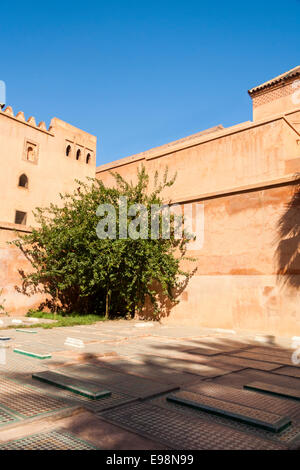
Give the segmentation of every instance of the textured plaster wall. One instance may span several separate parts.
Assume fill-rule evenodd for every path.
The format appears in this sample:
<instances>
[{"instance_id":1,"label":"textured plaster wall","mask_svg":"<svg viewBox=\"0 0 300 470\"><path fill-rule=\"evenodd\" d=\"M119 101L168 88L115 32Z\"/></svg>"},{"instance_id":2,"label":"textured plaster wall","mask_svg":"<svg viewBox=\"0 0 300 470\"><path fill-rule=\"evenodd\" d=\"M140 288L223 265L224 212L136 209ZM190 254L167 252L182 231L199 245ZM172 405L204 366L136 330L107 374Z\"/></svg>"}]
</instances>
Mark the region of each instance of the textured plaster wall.
<instances>
[{"instance_id":1,"label":"textured plaster wall","mask_svg":"<svg viewBox=\"0 0 300 470\"><path fill-rule=\"evenodd\" d=\"M32 212L37 207L45 207L52 203L60 203L60 193L73 192L78 186L74 179L85 181L87 177L95 177L96 151L96 137L78 129L56 118L52 119L49 131L43 122L38 127L32 117L26 122L23 113L14 116L12 109L8 107L4 112L0 112L0 163L1 167L0 178L0 183L2 198L0 202L0 289L3 289L3 294L0 298L0 302L5 299L5 307L11 315L25 314L29 308L36 307L43 298L39 294L29 297L17 292L16 288L21 286L19 269L30 269L29 264L20 251L10 246L6 242L16 238L15 230L24 230L26 227L14 224L16 210L27 213L27 229L36 224ZM27 161L24 157L27 143L33 144L37 152L37 158L35 162ZM24 173L28 178L28 188L18 187L19 176ZM66 149L68 145L72 146L70 154L66 157ZM89 152L91 157L88 165L86 161L86 157ZM76 159L77 150L80 149L80 159Z\"/></svg>"},{"instance_id":2,"label":"textured plaster wall","mask_svg":"<svg viewBox=\"0 0 300 470\"><path fill-rule=\"evenodd\" d=\"M288 203L292 199L295 187L291 182L300 170L300 148L297 127L299 111L285 116L268 118L258 123L247 123L204 136L187 147L174 149L170 146L160 149L160 155L155 154L155 150L97 168L97 177L109 184L114 183L110 171L117 171L127 179L135 179L137 167L144 163L150 176L157 170L162 176L165 166L169 168L171 174L177 172L176 183L164 195L165 200L184 204L190 202L204 204L204 243L201 250L188 252L197 259L197 271L183 293L179 296L180 302L171 309L163 310L162 321L173 323L267 333L285 336L300 335L299 297L300 293L300 260L298 256L298 239L291 251L289 244L282 243L279 232L279 220L286 213ZM284 276L279 274L283 270L277 258L278 250L286 263ZM300 214L297 210L289 223L300 226Z\"/></svg>"}]
</instances>

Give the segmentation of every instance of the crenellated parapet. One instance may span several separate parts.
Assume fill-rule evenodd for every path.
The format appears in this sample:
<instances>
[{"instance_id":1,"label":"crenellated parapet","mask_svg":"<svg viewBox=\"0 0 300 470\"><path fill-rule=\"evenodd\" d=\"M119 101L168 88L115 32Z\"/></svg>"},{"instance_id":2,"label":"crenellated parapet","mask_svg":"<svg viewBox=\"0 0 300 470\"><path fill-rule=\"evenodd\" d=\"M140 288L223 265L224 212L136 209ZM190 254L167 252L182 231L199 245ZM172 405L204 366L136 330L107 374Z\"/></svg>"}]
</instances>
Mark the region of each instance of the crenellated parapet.
<instances>
[{"instance_id":1,"label":"crenellated parapet","mask_svg":"<svg viewBox=\"0 0 300 470\"><path fill-rule=\"evenodd\" d=\"M55 117L51 119L49 127L48 129L44 121L40 121L38 125L34 116L31 116L26 120L25 116L23 111L19 111L15 116L12 106L7 106L1 111L0 109L0 115L3 115L18 122L49 135L63 141L62 145L66 156L71 157L68 159L74 159L80 163L87 163L95 166L96 150L96 144L97 140L96 137L82 130L75 127L70 124Z\"/></svg>"},{"instance_id":2,"label":"crenellated parapet","mask_svg":"<svg viewBox=\"0 0 300 470\"><path fill-rule=\"evenodd\" d=\"M50 126L48 130L46 126L46 125L44 121L42 121L37 125L36 121L34 116L31 116L26 120L25 116L23 111L19 111L15 116L12 106L6 106L5 109L0 109L0 113L24 124L32 127L38 130L52 134L51 133Z\"/></svg>"}]
</instances>

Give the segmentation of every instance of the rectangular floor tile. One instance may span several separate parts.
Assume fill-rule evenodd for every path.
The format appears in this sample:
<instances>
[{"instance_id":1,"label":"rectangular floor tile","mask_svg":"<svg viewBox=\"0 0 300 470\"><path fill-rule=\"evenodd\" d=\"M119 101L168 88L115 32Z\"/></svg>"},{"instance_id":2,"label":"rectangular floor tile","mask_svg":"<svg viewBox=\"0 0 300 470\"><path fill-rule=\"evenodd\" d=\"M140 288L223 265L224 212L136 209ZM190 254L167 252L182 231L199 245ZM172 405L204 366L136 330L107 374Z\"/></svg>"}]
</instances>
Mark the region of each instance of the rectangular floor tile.
<instances>
[{"instance_id":1,"label":"rectangular floor tile","mask_svg":"<svg viewBox=\"0 0 300 470\"><path fill-rule=\"evenodd\" d=\"M227 401L232 402L266 411L280 415L285 415L289 416L294 420L300 423L300 404L296 401L281 398L252 391L246 390L242 388L245 383L255 380L255 371L251 371L250 374L243 371L242 372L233 374L211 381L202 381L197 384L193 384L187 387L187 390L204 395ZM266 380L269 374L262 374L266 377L261 376L260 380ZM234 380L237 385L237 380L239 380L240 388L236 388L234 385ZM224 382L226 377L226 384Z\"/></svg>"},{"instance_id":2,"label":"rectangular floor tile","mask_svg":"<svg viewBox=\"0 0 300 470\"><path fill-rule=\"evenodd\" d=\"M282 416L272 413L230 402L209 397L191 392L183 391L168 395L166 399L177 403L223 416L229 419L232 419L259 427L274 432L279 432L291 424L291 419L286 416Z\"/></svg>"},{"instance_id":3,"label":"rectangular floor tile","mask_svg":"<svg viewBox=\"0 0 300 470\"><path fill-rule=\"evenodd\" d=\"M300 367L292 367L285 366L287 367L282 367L277 369L273 372L280 375L284 375L300 379Z\"/></svg>"},{"instance_id":4,"label":"rectangular floor tile","mask_svg":"<svg viewBox=\"0 0 300 470\"><path fill-rule=\"evenodd\" d=\"M249 359L253 359L259 361L268 362L277 364L282 365L292 365L292 357L280 357L276 355L267 354L263 353L246 351L247 352L242 352L234 353L233 355L235 356L244 358Z\"/></svg>"},{"instance_id":5,"label":"rectangular floor tile","mask_svg":"<svg viewBox=\"0 0 300 470\"><path fill-rule=\"evenodd\" d=\"M59 399L49 396L45 393L43 393L35 388L21 383L15 380L11 380L4 378L0 378L0 407L4 408L23 418L36 416L42 414L60 410L61 409L71 407Z\"/></svg>"},{"instance_id":6,"label":"rectangular floor tile","mask_svg":"<svg viewBox=\"0 0 300 470\"><path fill-rule=\"evenodd\" d=\"M267 371L276 369L280 366L279 365L275 363L266 362L255 360L238 357L229 355L220 355L216 357L218 361L225 364L236 365L246 368L249 368L261 370L265 370Z\"/></svg>"},{"instance_id":7,"label":"rectangular floor tile","mask_svg":"<svg viewBox=\"0 0 300 470\"><path fill-rule=\"evenodd\" d=\"M244 385L244 388L248 390L252 390L260 392L266 393L287 398L292 398L296 400L300 400L300 389L296 389L275 385L257 381L256 381Z\"/></svg>"},{"instance_id":8,"label":"rectangular floor tile","mask_svg":"<svg viewBox=\"0 0 300 470\"><path fill-rule=\"evenodd\" d=\"M0 450L95 450L96 448L93 444L86 442L67 432L55 430L50 432L44 432L36 434L19 439L0 444Z\"/></svg>"},{"instance_id":9,"label":"rectangular floor tile","mask_svg":"<svg viewBox=\"0 0 300 470\"><path fill-rule=\"evenodd\" d=\"M196 409L180 405L174 402L167 401L165 396L160 396L150 400L151 403L162 408L166 408L184 415L187 420L189 416L193 416L214 423L235 429L245 433L267 439L287 445L291 449L297 450L300 449L300 424L293 421L290 426L277 433L276 433L238 421L232 420L225 417L207 412L203 410Z\"/></svg>"},{"instance_id":10,"label":"rectangular floor tile","mask_svg":"<svg viewBox=\"0 0 300 470\"><path fill-rule=\"evenodd\" d=\"M174 411L143 403L133 403L125 407L117 408L109 412L105 412L101 415L108 421L164 444L173 449L181 449L195 450L193 449L218 450L224 449L231 450L266 450L285 449L287 446L264 439L257 436L253 436L225 426L203 420L189 415L188 418L181 413Z\"/></svg>"},{"instance_id":11,"label":"rectangular floor tile","mask_svg":"<svg viewBox=\"0 0 300 470\"><path fill-rule=\"evenodd\" d=\"M111 395L110 391L102 389L98 386L92 383L85 381L80 380L70 376L65 375L52 371L45 371L40 373L36 373L32 375L33 378L38 380L58 387L94 400L97 400Z\"/></svg>"}]
</instances>

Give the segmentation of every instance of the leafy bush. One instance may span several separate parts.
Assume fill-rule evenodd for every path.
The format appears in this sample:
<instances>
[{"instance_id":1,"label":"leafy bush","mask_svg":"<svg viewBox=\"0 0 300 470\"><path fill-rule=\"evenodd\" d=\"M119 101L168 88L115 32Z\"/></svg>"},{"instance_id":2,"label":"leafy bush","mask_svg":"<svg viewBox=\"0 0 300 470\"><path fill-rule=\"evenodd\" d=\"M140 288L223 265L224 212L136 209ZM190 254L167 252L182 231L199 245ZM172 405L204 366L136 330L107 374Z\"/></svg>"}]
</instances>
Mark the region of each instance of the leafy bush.
<instances>
[{"instance_id":1,"label":"leafy bush","mask_svg":"<svg viewBox=\"0 0 300 470\"><path fill-rule=\"evenodd\" d=\"M63 312L101 313L106 312L106 316L132 316L143 309L146 299L150 300L155 312L158 311L157 292L161 293L172 301L175 301L176 292L186 281L191 274L180 270L180 262L185 256L187 239L183 238L179 240L174 238L174 225L169 239L159 238L154 240L150 238L143 239L119 238L118 225L120 216L119 197L127 197L128 205L139 203L147 207L147 214L151 214L151 204L162 205L161 192L174 183L175 178L169 179L167 168L160 183L156 174L154 180L153 189L149 190L149 178L143 166L138 172L136 184L128 183L118 174L112 173L115 179L115 187L106 187L101 180L90 179L86 184L78 181L79 189L72 194L61 195L62 202L61 206L51 204L49 208L37 209L34 214L39 227L11 243L21 249L31 263L33 269L30 273L21 272L23 279L23 291L28 294L39 291L50 295L46 305L54 312L58 307ZM115 209L117 218L117 237L113 239L99 239L95 231L100 218L96 214L99 204L112 204ZM159 217L160 227L163 222L161 213ZM129 224L134 218L127 216Z\"/></svg>"},{"instance_id":2,"label":"leafy bush","mask_svg":"<svg viewBox=\"0 0 300 470\"><path fill-rule=\"evenodd\" d=\"M1 301L0 299L0 315L1 313L3 314L7 314L7 313L4 306L5 300L5 299ZM3 291L4 290L0 289L0 296L2 295Z\"/></svg>"}]
</instances>

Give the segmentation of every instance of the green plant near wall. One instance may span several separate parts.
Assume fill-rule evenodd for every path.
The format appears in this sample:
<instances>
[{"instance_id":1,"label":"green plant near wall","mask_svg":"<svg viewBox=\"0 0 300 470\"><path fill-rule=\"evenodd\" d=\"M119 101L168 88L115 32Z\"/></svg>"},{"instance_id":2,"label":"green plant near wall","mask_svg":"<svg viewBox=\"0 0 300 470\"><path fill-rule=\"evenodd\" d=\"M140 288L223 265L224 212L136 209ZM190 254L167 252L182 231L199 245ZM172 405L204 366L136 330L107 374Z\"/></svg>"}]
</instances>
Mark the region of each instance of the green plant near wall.
<instances>
[{"instance_id":1,"label":"green plant near wall","mask_svg":"<svg viewBox=\"0 0 300 470\"><path fill-rule=\"evenodd\" d=\"M3 289L0 289L0 314L7 314L7 313L4 306L5 300L6 299L1 300L2 292L3 294Z\"/></svg>"},{"instance_id":2,"label":"green plant near wall","mask_svg":"<svg viewBox=\"0 0 300 470\"><path fill-rule=\"evenodd\" d=\"M154 312L158 312L158 292L174 302L176 294L182 287L192 274L181 270L180 265L181 260L186 259L186 246L189 241L187 237L177 239L174 235L174 224L168 240L161 236L153 240L150 235L151 223L147 224L149 232L146 237L136 239L119 237L120 197L126 197L128 205L141 204L147 208L146 217L150 217L152 204L163 205L161 194L164 189L173 185L175 178L169 178L167 167L160 181L156 173L150 189L149 178L143 166L138 170L136 183L129 182L116 173L112 173L115 184L111 187L106 187L101 180L91 179L86 183L77 181L79 188L72 194L61 195L61 206L55 205L35 211L35 218L39 227L11 243L20 248L32 265L32 271L28 273L21 273L23 277L23 291L28 294L39 291L48 295L49 299L48 307L53 311L78 312L89 314L105 314L106 318L113 316L132 316L142 310L147 298L151 302ZM115 238L99 239L95 230L100 220L97 211L100 204L110 204L114 207L117 220L117 232ZM127 223L132 222L133 217L127 214ZM164 223L160 213L158 222L160 226Z\"/></svg>"}]
</instances>

